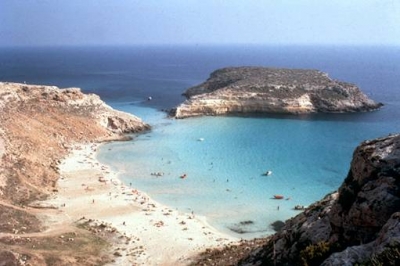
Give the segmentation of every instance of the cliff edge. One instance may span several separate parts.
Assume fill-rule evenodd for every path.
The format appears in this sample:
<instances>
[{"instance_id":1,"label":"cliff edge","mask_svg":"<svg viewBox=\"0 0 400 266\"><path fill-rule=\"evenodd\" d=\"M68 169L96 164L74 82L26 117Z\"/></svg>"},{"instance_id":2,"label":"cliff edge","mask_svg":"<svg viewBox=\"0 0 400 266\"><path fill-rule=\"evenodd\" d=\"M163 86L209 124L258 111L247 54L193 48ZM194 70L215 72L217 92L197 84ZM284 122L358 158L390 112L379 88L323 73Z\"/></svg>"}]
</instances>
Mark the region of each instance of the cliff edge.
<instances>
[{"instance_id":1,"label":"cliff edge","mask_svg":"<svg viewBox=\"0 0 400 266\"><path fill-rule=\"evenodd\" d=\"M247 114L252 113L275 113L300 114L321 112L328 113L355 112L377 110L383 104L377 103L370 99L355 85L329 78L327 74L316 70L286 69L255 67L231 67L215 70L205 82L186 90L183 95L187 97L186 101L177 107L171 110L171 116L178 118L207 115Z\"/></svg>"}]
</instances>

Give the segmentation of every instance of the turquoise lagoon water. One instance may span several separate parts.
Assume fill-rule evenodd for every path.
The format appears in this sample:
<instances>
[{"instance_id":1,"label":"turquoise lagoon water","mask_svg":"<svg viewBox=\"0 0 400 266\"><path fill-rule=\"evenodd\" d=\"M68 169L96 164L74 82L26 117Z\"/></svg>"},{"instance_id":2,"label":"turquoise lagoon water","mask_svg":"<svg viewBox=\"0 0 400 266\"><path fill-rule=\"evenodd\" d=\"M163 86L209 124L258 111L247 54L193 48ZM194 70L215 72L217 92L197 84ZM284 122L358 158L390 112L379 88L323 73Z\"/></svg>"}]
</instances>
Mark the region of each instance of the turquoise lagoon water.
<instances>
[{"instance_id":1,"label":"turquoise lagoon water","mask_svg":"<svg viewBox=\"0 0 400 266\"><path fill-rule=\"evenodd\" d=\"M222 231L239 237L248 238L274 233L271 223L289 218L298 213L292 209L296 205L308 205L339 187L347 174L354 149L361 141L400 132L400 47L304 46L243 46L200 46L72 47L0 48L0 80L36 84L55 85L61 87L80 87L85 92L94 92L113 107L139 116L152 125L153 129L145 134L137 135L133 141L107 144L103 146L98 155L100 160L121 172L121 177L125 182L146 192L156 200L180 211L204 215L213 226ZM328 73L331 77L354 83L374 99L385 104L382 110L370 113L336 115L246 117L208 117L179 120L167 119L164 113L157 110L171 108L184 100L181 94L184 90L205 80L211 72L220 67L244 65L275 67L319 69ZM292 198L288 200L272 200L274 193ZM153 177L152 172L165 172L162 177ZM242 221L253 221L252 225L238 226ZM262 175L267 169L274 172L268 177ZM230 229L242 230L243 234L236 233ZM186 172L187 179L178 178ZM152 95L153 101L144 101Z\"/></svg>"},{"instance_id":2,"label":"turquoise lagoon water","mask_svg":"<svg viewBox=\"0 0 400 266\"><path fill-rule=\"evenodd\" d=\"M164 113L151 108L124 103L116 103L113 107L141 116L154 127L151 132L135 136L134 141L104 145L99 154L100 161L111 165L121 172L121 179L137 188L147 192L153 198L182 212L193 212L206 217L211 225L224 232L242 238L260 237L274 232L271 224L277 221L283 221L297 214L294 205L309 205L340 186L348 172L354 148L365 138L388 134L387 130L395 128L392 121L382 121L381 117L389 110L383 110L371 113L330 115L318 115L298 117L293 116L247 117L208 117L179 120L167 119ZM272 198L277 193L290 200L277 200ZM165 173L161 178L151 174L156 172ZM269 176L262 175L269 169L274 173ZM240 223L250 220L254 223L244 225ZM184 180L179 177L184 174L188 175Z\"/></svg>"}]
</instances>

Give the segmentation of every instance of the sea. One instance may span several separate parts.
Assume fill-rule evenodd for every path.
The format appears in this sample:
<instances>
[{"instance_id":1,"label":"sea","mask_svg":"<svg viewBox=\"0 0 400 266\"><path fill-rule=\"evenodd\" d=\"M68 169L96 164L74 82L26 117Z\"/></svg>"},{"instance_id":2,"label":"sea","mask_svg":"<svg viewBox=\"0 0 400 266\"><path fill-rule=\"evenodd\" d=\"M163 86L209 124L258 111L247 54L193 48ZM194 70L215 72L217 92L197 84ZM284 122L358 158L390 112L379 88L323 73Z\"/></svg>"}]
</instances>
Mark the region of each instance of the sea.
<instances>
[{"instance_id":1,"label":"sea","mask_svg":"<svg viewBox=\"0 0 400 266\"><path fill-rule=\"evenodd\" d=\"M155 200L181 212L205 217L210 225L222 232L237 237L247 239L266 236L274 233L278 224L298 214L295 205L307 206L338 189L348 173L354 149L363 141L400 132L400 47L382 46L294 46L232 45L217 46L205 45L187 46L78 47L0 47L0 81L17 82L65 87L80 87L83 92L97 94L112 107L139 116L153 127L150 131L132 136L132 141L110 143L103 145L97 155L98 159L120 173L121 180L131 187L144 191ZM385 105L380 110L366 113L337 114L242 116L204 117L179 120L168 118L165 111L174 107L186 99L181 95L185 90L206 80L212 71L227 66L260 66L280 68L317 69L328 73L330 77L358 85L369 97ZM275 199L273 195L282 195L284 199ZM266 171L272 171L271 175L265 176Z\"/></svg>"}]
</instances>

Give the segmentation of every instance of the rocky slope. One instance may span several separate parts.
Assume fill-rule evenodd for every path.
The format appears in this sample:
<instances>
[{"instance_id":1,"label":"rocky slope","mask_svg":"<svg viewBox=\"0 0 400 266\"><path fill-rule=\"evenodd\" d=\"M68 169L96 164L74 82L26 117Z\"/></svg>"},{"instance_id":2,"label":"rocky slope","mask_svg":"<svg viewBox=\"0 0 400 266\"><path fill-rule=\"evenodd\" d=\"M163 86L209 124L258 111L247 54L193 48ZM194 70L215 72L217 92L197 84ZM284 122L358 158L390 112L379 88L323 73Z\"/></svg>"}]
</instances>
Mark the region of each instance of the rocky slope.
<instances>
[{"instance_id":1,"label":"rocky slope","mask_svg":"<svg viewBox=\"0 0 400 266\"><path fill-rule=\"evenodd\" d=\"M67 154L70 146L76 143L122 139L126 138L125 133L133 133L149 129L149 126L136 117L125 113L114 110L103 102L98 96L82 94L78 88L61 89L50 86L40 86L0 82L0 211L0 265L22 265L27 258L36 265L43 265L54 257L62 257L68 266L74 261L80 260L80 265L96 265L101 264L102 259L99 255L99 250L91 246L84 257L65 255L63 250L66 246L61 243L58 235L50 236L33 237L29 238L30 243L25 243L17 236L21 234L43 234L43 227L34 210L28 206L32 201L45 198L51 193L57 193L56 182L59 177L58 166L59 160ZM70 248L86 250L84 246L72 247L88 241L106 243L90 235L82 233L78 242L68 244ZM32 250L32 246L46 246L41 250Z\"/></svg>"},{"instance_id":2,"label":"rocky slope","mask_svg":"<svg viewBox=\"0 0 400 266\"><path fill-rule=\"evenodd\" d=\"M182 118L194 116L258 113L281 113L298 114L322 112L328 113L333 112L348 112L371 111L379 108L382 104L376 103L361 92L359 88L355 85L331 79L328 75L317 70L283 69L255 67L232 67L217 70L213 72L208 80L201 84L188 89L184 94L188 99L176 108L171 111L171 116Z\"/></svg>"}]
</instances>

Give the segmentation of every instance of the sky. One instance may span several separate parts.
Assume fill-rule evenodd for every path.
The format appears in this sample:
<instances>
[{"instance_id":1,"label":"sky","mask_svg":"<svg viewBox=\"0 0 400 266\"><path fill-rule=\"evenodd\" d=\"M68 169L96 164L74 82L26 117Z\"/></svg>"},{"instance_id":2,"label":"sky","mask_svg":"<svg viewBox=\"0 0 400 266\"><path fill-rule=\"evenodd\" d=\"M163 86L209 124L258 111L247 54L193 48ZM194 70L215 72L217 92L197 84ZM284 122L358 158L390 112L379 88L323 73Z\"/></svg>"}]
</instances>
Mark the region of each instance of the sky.
<instances>
[{"instance_id":1,"label":"sky","mask_svg":"<svg viewBox=\"0 0 400 266\"><path fill-rule=\"evenodd\" d=\"M0 0L0 46L35 46L132 45L221 44L306 45L310 44L335 45L393 45L400 46L400 0Z\"/></svg>"}]
</instances>

